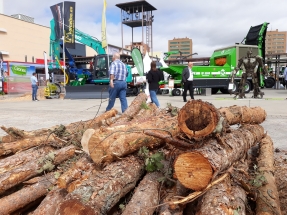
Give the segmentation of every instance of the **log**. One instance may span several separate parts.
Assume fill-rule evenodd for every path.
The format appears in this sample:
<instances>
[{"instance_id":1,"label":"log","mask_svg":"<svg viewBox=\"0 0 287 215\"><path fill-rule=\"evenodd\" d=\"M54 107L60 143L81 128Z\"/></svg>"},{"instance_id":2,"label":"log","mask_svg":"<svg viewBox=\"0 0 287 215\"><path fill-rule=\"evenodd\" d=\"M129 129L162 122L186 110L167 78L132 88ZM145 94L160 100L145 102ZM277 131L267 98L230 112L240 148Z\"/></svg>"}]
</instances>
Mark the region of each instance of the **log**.
<instances>
[{"instance_id":1,"label":"log","mask_svg":"<svg viewBox=\"0 0 287 215\"><path fill-rule=\"evenodd\" d=\"M274 174L275 170L274 165L274 154L273 142L270 136L267 135L260 143L260 150L258 160L257 158L258 164L258 172L263 175L266 181L263 185L258 188L258 195L256 201L256 215L271 215L276 214L281 215L279 196L275 180Z\"/></svg>"},{"instance_id":2,"label":"log","mask_svg":"<svg viewBox=\"0 0 287 215\"><path fill-rule=\"evenodd\" d=\"M71 182L71 183L67 185L67 190L70 194L72 192L80 186L83 182L89 178L90 178L91 175L97 171L93 168L89 168L91 169L86 170L80 178Z\"/></svg>"},{"instance_id":3,"label":"log","mask_svg":"<svg viewBox=\"0 0 287 215\"><path fill-rule=\"evenodd\" d=\"M97 165L110 163L118 158L123 157L138 150L139 149L144 146L158 146L164 143L164 141L160 139L144 134L144 130L162 130L163 133L169 133L173 136L177 131L177 122L176 117L172 117L161 115L162 116L153 117L149 119L144 122L136 122L125 125L114 127L107 129L100 129L91 136L88 141L89 154L93 160ZM85 132L82 139L85 138Z\"/></svg>"},{"instance_id":4,"label":"log","mask_svg":"<svg viewBox=\"0 0 287 215\"><path fill-rule=\"evenodd\" d=\"M67 188L67 185L73 181L82 177L83 172L91 168L93 168L93 164L91 160L86 157L83 157L81 158L58 178L57 183L58 187L61 188Z\"/></svg>"},{"instance_id":5,"label":"log","mask_svg":"<svg viewBox=\"0 0 287 215\"><path fill-rule=\"evenodd\" d=\"M217 109L213 104L199 100L190 100L183 106L179 112L178 117L178 122L180 130L189 138L196 138L205 137L213 133L221 133L228 129L228 126L241 123L242 124L259 124L263 122L266 118L266 111L260 107L251 107L251 108L244 106L234 106Z\"/></svg>"},{"instance_id":6,"label":"log","mask_svg":"<svg viewBox=\"0 0 287 215\"><path fill-rule=\"evenodd\" d=\"M40 147L35 147L19 153L17 153L4 159L0 160L0 174L11 170L32 160L36 160L44 154L46 154L49 152L53 151L53 148L49 146L44 146Z\"/></svg>"},{"instance_id":7,"label":"log","mask_svg":"<svg viewBox=\"0 0 287 215\"><path fill-rule=\"evenodd\" d=\"M158 180L159 178L164 176L159 172L153 172L145 175L145 176L136 189L131 199L127 205L126 206L122 214L123 215L153 215L154 212L159 202L160 197L159 196L159 192L160 184Z\"/></svg>"},{"instance_id":8,"label":"log","mask_svg":"<svg viewBox=\"0 0 287 215\"><path fill-rule=\"evenodd\" d=\"M67 146L69 147L66 147L51 153L41 158L37 161L33 160L29 162L24 165L14 169L8 172L6 172L0 175L0 194L4 193L5 191L14 186L21 183L30 178L34 177L38 175L44 171L50 171L57 165L70 158L74 156L76 147L72 146Z\"/></svg>"},{"instance_id":9,"label":"log","mask_svg":"<svg viewBox=\"0 0 287 215\"><path fill-rule=\"evenodd\" d=\"M43 145L47 143L49 143L47 142L53 138L50 137L47 141L47 137L31 137L23 139L13 142L4 143L0 145L0 156L4 155L8 155L12 153L15 153L19 151L26 150L33 147Z\"/></svg>"},{"instance_id":10,"label":"log","mask_svg":"<svg viewBox=\"0 0 287 215\"><path fill-rule=\"evenodd\" d=\"M94 215L107 214L108 212L118 201L135 187L137 182L140 178L144 172L144 164L142 160L134 156L130 156L120 161L115 162L107 166L101 171L94 174L87 180L75 190L67 195L64 202L60 203L55 215L64 215L77 214Z\"/></svg>"},{"instance_id":11,"label":"log","mask_svg":"<svg viewBox=\"0 0 287 215\"><path fill-rule=\"evenodd\" d=\"M218 110L224 117L229 125L239 124L261 124L266 119L267 115L266 111L261 107L253 107L241 106L233 105L235 106L225 107L219 108Z\"/></svg>"},{"instance_id":12,"label":"log","mask_svg":"<svg viewBox=\"0 0 287 215\"><path fill-rule=\"evenodd\" d=\"M95 129L100 127L103 123L103 121L116 116L118 113L118 111L114 108L98 116L91 120L86 121L85 124L85 129L90 128L91 128Z\"/></svg>"},{"instance_id":13,"label":"log","mask_svg":"<svg viewBox=\"0 0 287 215\"><path fill-rule=\"evenodd\" d=\"M136 114L142 109L142 105L143 103L146 104L147 96L145 93L141 93L139 94L138 94L129 106L125 111L117 120L114 124L115 125L119 125L128 122L133 119Z\"/></svg>"},{"instance_id":14,"label":"log","mask_svg":"<svg viewBox=\"0 0 287 215\"><path fill-rule=\"evenodd\" d=\"M0 199L0 214L3 215L10 214L15 211L26 206L28 204L47 194L48 193L50 188L56 183L55 173L51 171L51 173L42 176L38 178L37 179L37 183L33 184L34 185L24 187L20 190L7 196Z\"/></svg>"},{"instance_id":15,"label":"log","mask_svg":"<svg viewBox=\"0 0 287 215\"><path fill-rule=\"evenodd\" d=\"M68 193L65 189L55 189L51 191L50 191L41 203L36 209L33 213L29 214L32 215L54 215L59 204L64 201L64 199Z\"/></svg>"},{"instance_id":16,"label":"log","mask_svg":"<svg viewBox=\"0 0 287 215\"><path fill-rule=\"evenodd\" d=\"M168 203L176 196L179 197L185 196L187 194L188 190L188 189L183 186L179 181L176 181L176 184L171 188L173 189L168 190L168 192L162 200L161 202L161 206L159 208L159 215L182 215L183 213L184 207L181 205L174 205L171 207L170 208Z\"/></svg>"},{"instance_id":17,"label":"log","mask_svg":"<svg viewBox=\"0 0 287 215\"><path fill-rule=\"evenodd\" d=\"M246 214L245 209L245 205L247 202L246 195L244 191L241 187L237 186L231 186L231 182L229 177L228 177L220 183L215 185L204 194L203 198L199 202L199 209L195 215L208 215L212 214L217 215L234 215L232 214L244 215Z\"/></svg>"},{"instance_id":18,"label":"log","mask_svg":"<svg viewBox=\"0 0 287 215\"><path fill-rule=\"evenodd\" d=\"M191 152L184 153L178 156L175 162L174 167L175 174L179 181L186 187L195 191L202 190L210 183L211 179L219 173L229 168L235 162L243 158L246 154L247 150L257 143L263 138L264 134L264 130L262 126L258 125L243 125L238 130L234 130L230 133L227 133L223 135L221 139L209 139L202 147Z\"/></svg>"}]
</instances>

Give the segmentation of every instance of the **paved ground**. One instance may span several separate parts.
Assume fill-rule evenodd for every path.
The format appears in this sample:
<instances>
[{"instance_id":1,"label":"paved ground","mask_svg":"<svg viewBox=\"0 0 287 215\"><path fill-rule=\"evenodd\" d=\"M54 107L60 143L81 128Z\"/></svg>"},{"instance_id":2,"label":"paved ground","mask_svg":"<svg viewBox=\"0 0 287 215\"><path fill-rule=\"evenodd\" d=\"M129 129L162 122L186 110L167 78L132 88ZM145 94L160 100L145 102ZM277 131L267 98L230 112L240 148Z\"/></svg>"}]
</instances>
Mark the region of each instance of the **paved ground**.
<instances>
[{"instance_id":1,"label":"paved ground","mask_svg":"<svg viewBox=\"0 0 287 215\"><path fill-rule=\"evenodd\" d=\"M91 119L98 113L103 113L107 105L107 101L102 101L98 99L73 100L57 99L42 100L38 102L33 102L27 99L23 101L11 96L0 97L0 125L3 125L7 127L14 126L27 131L34 130L40 128L47 128L59 124L66 124L77 121ZM264 99L251 99L251 93L247 94L248 98L240 100L234 100L231 95L218 94L209 96L195 95L195 99L202 99L203 101L207 101L213 104L217 107L225 107L234 105L251 106L260 106L265 109L268 115L266 121L262 124L265 129L271 136L274 142L275 147L283 149L287 149L287 125L287 90L263 89L265 93ZM159 95L158 97L162 107L165 107L168 102L175 106L181 107L185 104L182 100L182 96L174 97L167 95ZM118 99L115 106L120 112L120 103ZM128 97L129 105L135 97ZM0 129L0 135L6 134Z\"/></svg>"}]
</instances>

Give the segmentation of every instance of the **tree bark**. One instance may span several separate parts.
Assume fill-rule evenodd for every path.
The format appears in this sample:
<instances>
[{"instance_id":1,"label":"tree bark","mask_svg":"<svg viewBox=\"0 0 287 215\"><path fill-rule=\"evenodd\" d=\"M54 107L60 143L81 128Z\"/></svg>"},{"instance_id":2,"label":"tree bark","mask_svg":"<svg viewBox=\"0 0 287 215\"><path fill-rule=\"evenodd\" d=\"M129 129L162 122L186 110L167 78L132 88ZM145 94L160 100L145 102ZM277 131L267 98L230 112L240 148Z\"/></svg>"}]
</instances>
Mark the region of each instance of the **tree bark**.
<instances>
[{"instance_id":1,"label":"tree bark","mask_svg":"<svg viewBox=\"0 0 287 215\"><path fill-rule=\"evenodd\" d=\"M160 173L158 172L155 172L151 173L147 173L136 189L132 197L132 198L126 206L122 214L123 215L153 215L154 212L159 202L159 190L160 184L158 180L159 178L164 176Z\"/></svg>"},{"instance_id":2,"label":"tree bark","mask_svg":"<svg viewBox=\"0 0 287 215\"><path fill-rule=\"evenodd\" d=\"M33 213L29 214L32 215L54 215L59 204L64 201L64 199L68 193L65 189L57 189L50 191L45 198Z\"/></svg>"},{"instance_id":3,"label":"tree bark","mask_svg":"<svg viewBox=\"0 0 287 215\"><path fill-rule=\"evenodd\" d=\"M95 129L100 127L102 125L102 121L103 121L116 116L118 113L119 112L115 109L111 109L111 110L104 113L98 116L91 120L86 121L85 124L85 128L88 129L86 128L91 128Z\"/></svg>"},{"instance_id":4,"label":"tree bark","mask_svg":"<svg viewBox=\"0 0 287 215\"><path fill-rule=\"evenodd\" d=\"M259 107L254 107L240 106L234 105L234 106L219 108L218 110L224 117L227 121L229 125L239 124L260 124L264 121L265 121L267 114L265 110L263 108Z\"/></svg>"},{"instance_id":5,"label":"tree bark","mask_svg":"<svg viewBox=\"0 0 287 215\"><path fill-rule=\"evenodd\" d=\"M131 121L138 112L142 109L141 105L144 103L146 103L147 97L148 96L144 93L141 93L137 95L130 105L125 111L117 120L114 124L114 125L118 125Z\"/></svg>"},{"instance_id":6,"label":"tree bark","mask_svg":"<svg viewBox=\"0 0 287 215\"><path fill-rule=\"evenodd\" d=\"M43 146L41 147L35 147L25 151L21 152L0 160L0 174L11 170L18 167L19 166L23 165L28 162L32 160L37 160L38 158L43 156L43 154L47 154L49 152L54 151L52 147L48 146Z\"/></svg>"},{"instance_id":7,"label":"tree bark","mask_svg":"<svg viewBox=\"0 0 287 215\"><path fill-rule=\"evenodd\" d=\"M60 204L55 215L68 215L73 214L96 215L105 214L124 196L135 187L137 182L142 175L144 171L144 165L142 160L133 156L131 156L119 161L111 164L107 166L100 172L95 173L79 187L71 193L69 193L65 199L65 201Z\"/></svg>"},{"instance_id":8,"label":"tree bark","mask_svg":"<svg viewBox=\"0 0 287 215\"><path fill-rule=\"evenodd\" d=\"M16 192L8 196L4 197L0 199L0 214L3 215L9 214L23 207L32 202L45 195L49 192L49 188L51 188L56 182L55 174L56 173L52 172L48 174L40 177L39 177L36 184L29 186L27 186Z\"/></svg>"},{"instance_id":9,"label":"tree bark","mask_svg":"<svg viewBox=\"0 0 287 215\"><path fill-rule=\"evenodd\" d=\"M67 185L67 190L70 194L72 192L76 189L86 180L87 180L93 173L94 175L97 170L93 169L95 168L91 168L87 170L86 170L80 178L76 180L71 182L71 183Z\"/></svg>"},{"instance_id":10,"label":"tree bark","mask_svg":"<svg viewBox=\"0 0 287 215\"><path fill-rule=\"evenodd\" d=\"M181 197L186 195L188 191L188 189L183 186L179 181L176 181L176 183L174 187L172 187L164 198L161 202L161 204L165 203L167 203L159 207L159 215L181 215L183 214L184 206L180 205L173 205L172 209L168 203L176 196Z\"/></svg>"},{"instance_id":11,"label":"tree bark","mask_svg":"<svg viewBox=\"0 0 287 215\"><path fill-rule=\"evenodd\" d=\"M0 144L0 156L3 155L8 155L12 153L15 153L22 150L26 150L33 147L43 145L50 140L51 140L51 136L47 141L47 137L43 136L45 137L32 137L19 140L15 142L11 142Z\"/></svg>"},{"instance_id":12,"label":"tree bark","mask_svg":"<svg viewBox=\"0 0 287 215\"><path fill-rule=\"evenodd\" d=\"M88 141L89 154L93 160L96 164L105 164L110 163L120 157L122 157L134 152L139 149L143 146L150 146L148 147L157 146L163 144L164 142L163 140L144 134L144 130L164 130L163 133L171 133L173 136L177 131L177 121L175 117L170 117L161 115L163 116L152 117L144 122L136 122L125 125L113 127L106 129L102 129L98 130L92 135Z\"/></svg>"},{"instance_id":13,"label":"tree bark","mask_svg":"<svg viewBox=\"0 0 287 215\"><path fill-rule=\"evenodd\" d=\"M227 178L220 183L215 185L206 192L203 197L199 202L199 209L195 215L208 215L212 214L217 215L231 215L236 214L241 215L245 215L245 205L247 201L245 191L238 186L232 186L231 183L230 178Z\"/></svg>"},{"instance_id":14,"label":"tree bark","mask_svg":"<svg viewBox=\"0 0 287 215\"><path fill-rule=\"evenodd\" d=\"M211 103L205 102L201 100L190 100L183 106L179 112L178 118L178 122L180 130L190 138L198 138L207 136L213 133L221 133L228 129L229 125L240 124L259 124L263 122L266 118L266 114L265 110L260 107L254 107L250 108L245 106L234 106L217 109Z\"/></svg>"},{"instance_id":15,"label":"tree bark","mask_svg":"<svg viewBox=\"0 0 287 215\"><path fill-rule=\"evenodd\" d=\"M259 192L256 201L256 215L271 215L276 214L281 215L279 196L275 180L274 174L275 170L274 165L274 152L273 143L271 137L267 135L260 143L260 151L258 159L257 158L258 164L258 172L264 176L267 183L258 188Z\"/></svg>"},{"instance_id":16,"label":"tree bark","mask_svg":"<svg viewBox=\"0 0 287 215\"><path fill-rule=\"evenodd\" d=\"M93 164L91 160L86 157L82 157L82 158L78 160L75 164L60 176L57 181L57 184L59 188L67 188L67 185L73 181L82 177L83 172L91 168L93 168Z\"/></svg>"},{"instance_id":17,"label":"tree bark","mask_svg":"<svg viewBox=\"0 0 287 215\"><path fill-rule=\"evenodd\" d=\"M235 161L239 160L246 155L246 151L263 138L264 134L264 130L262 126L258 125L245 125L237 130L233 130L231 133L227 133L218 140L213 139L209 139L202 147L191 152L185 153L179 155L175 162L174 167L175 174L178 179L185 187L198 191L204 189L209 183L214 176L218 173L230 167Z\"/></svg>"},{"instance_id":18,"label":"tree bark","mask_svg":"<svg viewBox=\"0 0 287 215\"><path fill-rule=\"evenodd\" d=\"M28 179L38 175L44 171L50 171L57 165L70 158L74 156L75 150L76 148L73 146L69 146L48 154L37 161L33 160L29 162L24 165L7 172L0 175L0 194L1 194L10 188Z\"/></svg>"}]
</instances>

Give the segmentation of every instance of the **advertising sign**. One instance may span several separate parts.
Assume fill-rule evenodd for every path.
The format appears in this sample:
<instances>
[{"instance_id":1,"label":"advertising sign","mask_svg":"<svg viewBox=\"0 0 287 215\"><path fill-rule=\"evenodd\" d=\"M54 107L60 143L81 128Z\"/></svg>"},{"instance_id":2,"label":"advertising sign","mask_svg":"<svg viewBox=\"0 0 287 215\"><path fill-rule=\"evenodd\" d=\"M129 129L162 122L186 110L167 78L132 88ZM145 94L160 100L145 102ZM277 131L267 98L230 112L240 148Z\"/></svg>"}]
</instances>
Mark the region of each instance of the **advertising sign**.
<instances>
[{"instance_id":1,"label":"advertising sign","mask_svg":"<svg viewBox=\"0 0 287 215\"><path fill-rule=\"evenodd\" d=\"M65 1L64 4L64 23L65 45L68 49L69 48L75 49L75 2Z\"/></svg>"}]
</instances>

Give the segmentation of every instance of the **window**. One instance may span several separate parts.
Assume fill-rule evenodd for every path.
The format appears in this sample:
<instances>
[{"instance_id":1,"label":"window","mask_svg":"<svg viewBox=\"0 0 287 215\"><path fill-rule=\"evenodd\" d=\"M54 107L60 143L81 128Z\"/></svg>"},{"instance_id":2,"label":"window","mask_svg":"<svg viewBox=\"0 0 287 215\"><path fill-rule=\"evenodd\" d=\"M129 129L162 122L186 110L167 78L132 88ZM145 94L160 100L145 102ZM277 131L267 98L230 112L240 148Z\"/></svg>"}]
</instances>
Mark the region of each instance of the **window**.
<instances>
[{"instance_id":1,"label":"window","mask_svg":"<svg viewBox=\"0 0 287 215\"><path fill-rule=\"evenodd\" d=\"M190 44L190 41L182 41L181 44Z\"/></svg>"},{"instance_id":2,"label":"window","mask_svg":"<svg viewBox=\"0 0 287 215\"><path fill-rule=\"evenodd\" d=\"M178 44L178 42L170 42L170 44Z\"/></svg>"}]
</instances>

